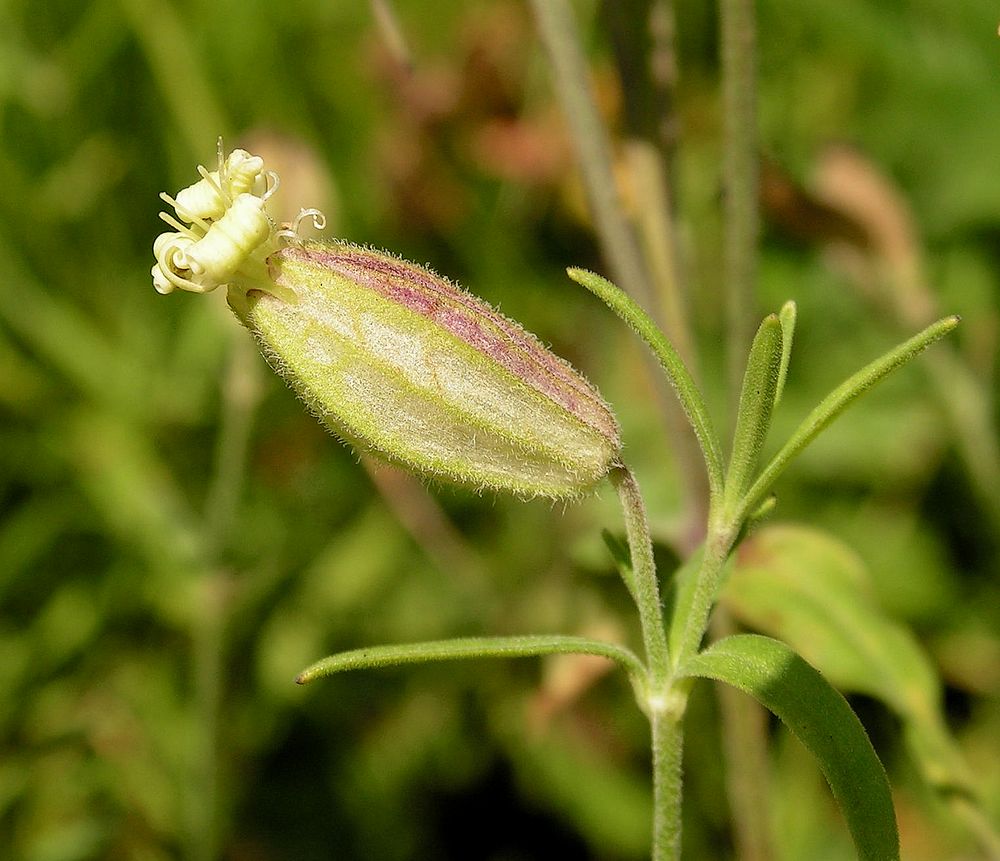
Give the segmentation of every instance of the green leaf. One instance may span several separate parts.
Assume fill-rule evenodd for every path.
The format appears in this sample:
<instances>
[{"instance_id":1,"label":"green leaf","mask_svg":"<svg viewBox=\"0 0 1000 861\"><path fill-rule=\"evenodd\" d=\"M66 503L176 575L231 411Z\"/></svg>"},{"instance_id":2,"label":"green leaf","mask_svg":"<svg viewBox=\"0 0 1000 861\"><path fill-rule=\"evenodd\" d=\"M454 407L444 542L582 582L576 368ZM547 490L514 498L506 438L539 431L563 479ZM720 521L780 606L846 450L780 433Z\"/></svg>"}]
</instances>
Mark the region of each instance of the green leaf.
<instances>
[{"instance_id":1,"label":"green leaf","mask_svg":"<svg viewBox=\"0 0 1000 861\"><path fill-rule=\"evenodd\" d=\"M725 511L730 512L736 508L754 477L762 447L770 424L782 359L782 328L778 317L772 313L761 324L752 343L741 391L732 451L725 486Z\"/></svg>"},{"instance_id":2,"label":"green leaf","mask_svg":"<svg viewBox=\"0 0 1000 861\"><path fill-rule=\"evenodd\" d=\"M630 593L634 596L635 592L635 577L632 567L631 552L626 542L606 529L602 529L602 537L620 575Z\"/></svg>"},{"instance_id":3,"label":"green leaf","mask_svg":"<svg viewBox=\"0 0 1000 861\"><path fill-rule=\"evenodd\" d=\"M602 538L610 554L619 570L626 569L631 577L631 555L627 542L610 531L606 529L602 529Z\"/></svg>"},{"instance_id":4,"label":"green leaf","mask_svg":"<svg viewBox=\"0 0 1000 861\"><path fill-rule=\"evenodd\" d=\"M941 792L973 792L971 777L959 751L949 735L940 709L941 689L934 668L911 634L903 627L885 616L876 606L862 561L843 543L817 529L802 526L776 525L763 530L744 545L722 598L728 608L741 622L785 640L838 687L879 698L900 717L912 752L927 782Z\"/></svg>"},{"instance_id":5,"label":"green leaf","mask_svg":"<svg viewBox=\"0 0 1000 861\"><path fill-rule=\"evenodd\" d=\"M747 531L754 529L771 516L777 505L777 498L773 495L765 497L756 509L750 512L745 524Z\"/></svg>"},{"instance_id":6,"label":"green leaf","mask_svg":"<svg viewBox=\"0 0 1000 861\"><path fill-rule=\"evenodd\" d=\"M933 343L953 330L958 324L960 318L954 316L943 318L851 376L829 394L804 420L763 471L746 496L740 512L743 516L756 506L791 460L798 454L823 430L860 395L879 382L892 371L909 361Z\"/></svg>"},{"instance_id":7,"label":"green leaf","mask_svg":"<svg viewBox=\"0 0 1000 861\"><path fill-rule=\"evenodd\" d=\"M691 659L681 669L684 676L708 678L725 682L751 695L780 718L815 756L844 814L859 858L863 861L888 861L899 858L899 840L888 779L862 725L844 698L811 666L783 643L760 635L736 635L719 641Z\"/></svg>"},{"instance_id":8,"label":"green leaf","mask_svg":"<svg viewBox=\"0 0 1000 861\"><path fill-rule=\"evenodd\" d=\"M698 439L706 465L711 493L715 497L723 492L723 474L721 448L702 396L689 371L671 343L644 310L622 290L606 279L592 272L577 268L568 268L569 277L596 295L648 344L665 372Z\"/></svg>"},{"instance_id":9,"label":"green leaf","mask_svg":"<svg viewBox=\"0 0 1000 861\"><path fill-rule=\"evenodd\" d=\"M780 403L788 371L796 321L797 307L795 301L789 300L782 307L779 313L779 317L782 333L782 349L781 360L777 384L774 397L775 407Z\"/></svg>"},{"instance_id":10,"label":"green leaf","mask_svg":"<svg viewBox=\"0 0 1000 861\"><path fill-rule=\"evenodd\" d=\"M777 498L773 495L769 495L753 510L748 512L742 524L734 546L740 546L750 534L754 532L766 522L774 512L777 506Z\"/></svg>"},{"instance_id":11,"label":"green leaf","mask_svg":"<svg viewBox=\"0 0 1000 861\"><path fill-rule=\"evenodd\" d=\"M343 652L327 657L304 670L296 679L296 684L305 684L319 678L350 670L393 666L438 661L480 658L510 658L572 653L597 655L613 661L628 672L636 680L644 678L646 670L635 654L622 646L581 637L552 635L462 638L405 644L375 646Z\"/></svg>"}]
</instances>

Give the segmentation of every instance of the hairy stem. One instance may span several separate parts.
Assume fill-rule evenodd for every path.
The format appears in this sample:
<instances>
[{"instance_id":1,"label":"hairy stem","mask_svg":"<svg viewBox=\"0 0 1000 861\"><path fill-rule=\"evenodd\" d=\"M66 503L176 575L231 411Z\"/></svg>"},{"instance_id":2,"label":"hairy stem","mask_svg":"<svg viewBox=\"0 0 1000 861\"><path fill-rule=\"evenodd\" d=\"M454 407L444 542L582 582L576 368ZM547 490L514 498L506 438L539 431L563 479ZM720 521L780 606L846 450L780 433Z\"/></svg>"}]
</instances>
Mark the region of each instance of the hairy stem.
<instances>
[{"instance_id":1,"label":"hairy stem","mask_svg":"<svg viewBox=\"0 0 1000 861\"><path fill-rule=\"evenodd\" d=\"M686 700L686 683L678 690L669 681L670 661L651 539L643 501L634 476L623 464L612 470L610 478L618 493L622 506L631 554L632 582L630 589L638 607L647 665L645 701L640 704L650 719L654 797L653 824L653 861L676 861L680 858L681 835L683 716Z\"/></svg>"},{"instance_id":2,"label":"hairy stem","mask_svg":"<svg viewBox=\"0 0 1000 861\"><path fill-rule=\"evenodd\" d=\"M650 719L652 736L654 801L652 861L679 861L681 854L681 831L683 732L683 715L686 696L680 695L671 702L670 696L651 704Z\"/></svg>"},{"instance_id":3,"label":"hairy stem","mask_svg":"<svg viewBox=\"0 0 1000 861\"><path fill-rule=\"evenodd\" d=\"M671 656L672 666L675 670L683 665L698 652L706 631L712 608L718 593L727 559L735 540L737 530L731 526L719 526L718 518L712 517L703 555L696 577L693 596L677 647Z\"/></svg>"},{"instance_id":4,"label":"hairy stem","mask_svg":"<svg viewBox=\"0 0 1000 861\"><path fill-rule=\"evenodd\" d=\"M643 641L652 685L657 686L664 682L670 665L663 616L651 539L643 501L636 481L632 473L624 465L620 464L611 471L610 479L618 493L623 512L630 551L634 587L632 594L638 608Z\"/></svg>"}]
</instances>

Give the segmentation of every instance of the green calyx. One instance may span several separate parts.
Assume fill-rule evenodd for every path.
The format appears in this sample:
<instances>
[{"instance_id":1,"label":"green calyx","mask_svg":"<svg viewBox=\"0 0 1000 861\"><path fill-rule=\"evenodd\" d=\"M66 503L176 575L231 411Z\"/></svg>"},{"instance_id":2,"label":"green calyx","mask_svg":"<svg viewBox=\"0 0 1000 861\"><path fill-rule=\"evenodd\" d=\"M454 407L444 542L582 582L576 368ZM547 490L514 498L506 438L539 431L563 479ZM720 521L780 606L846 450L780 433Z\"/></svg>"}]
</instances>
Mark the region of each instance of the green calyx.
<instances>
[{"instance_id":1,"label":"green calyx","mask_svg":"<svg viewBox=\"0 0 1000 861\"><path fill-rule=\"evenodd\" d=\"M524 496L573 497L590 490L609 470L620 450L617 423L593 386L529 335L476 298L419 267L379 253L344 244L306 243L277 252L269 260L277 292L253 290L235 297L234 309L254 335L271 365L331 430L351 443L419 473L468 486L510 491Z\"/></svg>"}]
</instances>

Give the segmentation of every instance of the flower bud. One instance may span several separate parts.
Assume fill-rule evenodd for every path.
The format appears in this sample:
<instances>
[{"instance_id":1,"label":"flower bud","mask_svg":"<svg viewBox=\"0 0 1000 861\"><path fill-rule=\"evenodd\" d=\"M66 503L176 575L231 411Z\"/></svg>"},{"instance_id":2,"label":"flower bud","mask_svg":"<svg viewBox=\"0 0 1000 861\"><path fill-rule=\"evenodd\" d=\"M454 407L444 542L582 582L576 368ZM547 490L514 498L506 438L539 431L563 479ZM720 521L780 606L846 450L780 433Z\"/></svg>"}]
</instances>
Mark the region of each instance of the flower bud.
<instances>
[{"instance_id":1,"label":"flower bud","mask_svg":"<svg viewBox=\"0 0 1000 861\"><path fill-rule=\"evenodd\" d=\"M379 252L344 243L304 242L296 234L299 221L309 216L322 228L322 213L303 209L293 225L276 228L263 207L278 181L260 159L238 149L224 161L220 147L218 172L200 171L203 179L167 200L186 224L163 212L161 216L173 229L154 242L153 284L163 294L178 288L200 294L228 284L229 305L253 334L270 364L328 427L345 440L417 472L470 486L560 498L580 495L599 481L616 461L620 448L618 423L593 386L534 337L477 298L426 269ZM260 196L254 193L263 176L266 188Z\"/></svg>"}]
</instances>

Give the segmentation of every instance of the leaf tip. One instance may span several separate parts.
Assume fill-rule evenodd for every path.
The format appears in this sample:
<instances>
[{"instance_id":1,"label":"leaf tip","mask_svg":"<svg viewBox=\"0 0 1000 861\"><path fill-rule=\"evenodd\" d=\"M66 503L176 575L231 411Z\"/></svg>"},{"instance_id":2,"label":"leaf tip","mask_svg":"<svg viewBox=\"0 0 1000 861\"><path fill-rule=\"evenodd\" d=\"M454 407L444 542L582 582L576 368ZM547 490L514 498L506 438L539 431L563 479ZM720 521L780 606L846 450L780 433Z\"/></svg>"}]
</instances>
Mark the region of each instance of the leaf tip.
<instances>
[{"instance_id":1,"label":"leaf tip","mask_svg":"<svg viewBox=\"0 0 1000 861\"><path fill-rule=\"evenodd\" d=\"M942 318L923 331L926 333L933 333L933 340L937 340L942 337L949 334L956 329L963 319L959 314L954 314Z\"/></svg>"},{"instance_id":2,"label":"leaf tip","mask_svg":"<svg viewBox=\"0 0 1000 861\"><path fill-rule=\"evenodd\" d=\"M565 271L570 279L586 287L588 280L594 277L595 274L584 268L571 266L572 267L567 267Z\"/></svg>"}]
</instances>

